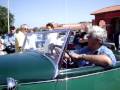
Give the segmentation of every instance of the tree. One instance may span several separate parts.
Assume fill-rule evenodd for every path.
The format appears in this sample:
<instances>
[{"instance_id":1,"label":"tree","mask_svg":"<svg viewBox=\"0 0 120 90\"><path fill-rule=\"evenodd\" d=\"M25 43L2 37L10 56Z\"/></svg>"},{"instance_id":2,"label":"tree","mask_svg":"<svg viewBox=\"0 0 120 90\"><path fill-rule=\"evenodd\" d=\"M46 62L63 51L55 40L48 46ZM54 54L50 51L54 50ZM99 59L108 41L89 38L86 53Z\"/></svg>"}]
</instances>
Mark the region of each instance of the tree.
<instances>
[{"instance_id":1,"label":"tree","mask_svg":"<svg viewBox=\"0 0 120 90\"><path fill-rule=\"evenodd\" d=\"M0 6L0 33L2 33L3 34L8 32L8 9L6 7ZM9 25L12 25L14 21L14 15L10 13L9 14Z\"/></svg>"}]
</instances>

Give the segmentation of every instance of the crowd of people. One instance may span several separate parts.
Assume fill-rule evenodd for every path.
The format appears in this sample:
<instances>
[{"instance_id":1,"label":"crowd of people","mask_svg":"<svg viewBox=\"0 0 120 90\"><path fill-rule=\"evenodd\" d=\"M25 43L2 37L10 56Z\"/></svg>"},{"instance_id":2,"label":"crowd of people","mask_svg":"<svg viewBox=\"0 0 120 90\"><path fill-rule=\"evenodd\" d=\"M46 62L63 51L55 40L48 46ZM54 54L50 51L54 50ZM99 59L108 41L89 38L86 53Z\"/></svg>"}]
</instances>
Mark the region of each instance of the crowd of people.
<instances>
[{"instance_id":1,"label":"crowd of people","mask_svg":"<svg viewBox=\"0 0 120 90\"><path fill-rule=\"evenodd\" d=\"M22 47L24 43L25 37L28 32L32 31L33 30L29 30L29 28L27 24L24 24L20 26L19 31L16 31L16 30L15 26L10 26L10 30L9 33L5 34L4 35L0 37L0 45L1 43L0 48L1 50L0 55L3 55L17 52L21 51Z\"/></svg>"},{"instance_id":2,"label":"crowd of people","mask_svg":"<svg viewBox=\"0 0 120 90\"><path fill-rule=\"evenodd\" d=\"M36 44L34 43L33 43L36 37L34 34L30 35L29 33L29 37L28 35L27 39L31 39L32 40L29 40L33 42L29 42L31 46L25 45L23 44L25 44L24 40L26 39L26 34L30 32L36 32L36 30L34 29L30 29L28 25L26 24L22 24L19 29L16 29L15 26L10 26L10 31L6 34L5 34L0 37L0 55L3 55L13 53L22 51L23 47L26 48L26 49L31 47L32 46L32 48L35 48L35 45L32 44ZM48 31L54 30L54 27L52 23L48 23L47 25L46 23L46 29L50 30ZM51 35L49 35L49 41L53 36L53 39L56 39L54 38L58 36L54 33ZM55 40L51 40L53 41L51 41L49 42L54 43Z\"/></svg>"},{"instance_id":3,"label":"crowd of people","mask_svg":"<svg viewBox=\"0 0 120 90\"><path fill-rule=\"evenodd\" d=\"M102 44L106 41L107 37L107 31L98 26L91 26L93 27L86 30L85 30L79 34L77 31L73 42L74 43L76 47L75 46L75 51L68 54L69 53L65 53L65 59L67 60L71 60L71 59L79 61L78 66L83 66L95 64L96 65L105 66L103 67L110 66L114 66L116 63L116 59L112 51L113 50L111 50ZM16 32L16 28L13 26L10 27L10 31L9 33L4 35L4 39L2 36L0 39L0 55L3 55L16 52L20 52L21 51L23 46L24 46L24 41L28 32L36 32L33 30L29 30L29 28L27 24L22 24L24 25L21 25L19 30L20 31ZM57 36L56 33L51 34L53 35L49 35L48 39L52 39L51 43L51 47L53 43L54 45L54 38ZM49 23L47 25L46 23L46 28L51 31L52 30L54 30L54 28L53 24ZM31 37L34 38L34 36ZM35 46L34 44L33 46ZM31 43L32 45L32 42Z\"/></svg>"}]
</instances>

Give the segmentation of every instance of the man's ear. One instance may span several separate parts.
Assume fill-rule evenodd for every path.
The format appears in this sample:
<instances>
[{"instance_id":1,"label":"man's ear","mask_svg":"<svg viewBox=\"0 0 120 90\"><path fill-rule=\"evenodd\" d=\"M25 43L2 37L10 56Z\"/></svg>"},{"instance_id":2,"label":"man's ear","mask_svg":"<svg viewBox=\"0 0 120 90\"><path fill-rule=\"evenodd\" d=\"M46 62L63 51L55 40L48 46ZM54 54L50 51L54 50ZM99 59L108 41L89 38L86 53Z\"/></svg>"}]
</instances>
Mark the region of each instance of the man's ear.
<instances>
[{"instance_id":1,"label":"man's ear","mask_svg":"<svg viewBox=\"0 0 120 90\"><path fill-rule=\"evenodd\" d=\"M97 42L102 43L102 40L98 39L97 40L96 38Z\"/></svg>"}]
</instances>

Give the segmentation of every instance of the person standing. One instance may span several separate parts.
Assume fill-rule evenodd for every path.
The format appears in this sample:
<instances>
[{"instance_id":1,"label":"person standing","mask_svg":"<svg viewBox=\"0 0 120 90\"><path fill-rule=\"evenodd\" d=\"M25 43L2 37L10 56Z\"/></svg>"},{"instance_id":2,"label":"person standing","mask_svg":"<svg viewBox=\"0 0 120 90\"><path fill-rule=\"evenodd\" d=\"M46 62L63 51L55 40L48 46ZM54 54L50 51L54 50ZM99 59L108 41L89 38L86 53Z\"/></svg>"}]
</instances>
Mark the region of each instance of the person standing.
<instances>
[{"instance_id":1,"label":"person standing","mask_svg":"<svg viewBox=\"0 0 120 90\"><path fill-rule=\"evenodd\" d=\"M33 29L29 30L28 29L28 33L26 39L25 37L25 42L23 46L23 49L28 50L36 50L36 46L37 38L37 34L35 34L35 30Z\"/></svg>"},{"instance_id":2,"label":"person standing","mask_svg":"<svg viewBox=\"0 0 120 90\"><path fill-rule=\"evenodd\" d=\"M47 35L47 39L45 43L45 46L48 46L46 47L47 49L45 50L52 54L54 53L53 49L56 47L54 46L58 44L58 39L59 33L53 32L52 32ZM48 23L47 25L46 23L46 27L49 31L53 31L54 29L54 25L52 23Z\"/></svg>"},{"instance_id":3,"label":"person standing","mask_svg":"<svg viewBox=\"0 0 120 90\"><path fill-rule=\"evenodd\" d=\"M28 25L26 24L22 24L20 27L20 29L16 35L16 51L18 52L22 51L22 49L26 35L28 31Z\"/></svg>"},{"instance_id":4,"label":"person standing","mask_svg":"<svg viewBox=\"0 0 120 90\"><path fill-rule=\"evenodd\" d=\"M49 30L53 30L54 29L54 25L52 23L48 23L47 25L46 23L46 28Z\"/></svg>"},{"instance_id":5,"label":"person standing","mask_svg":"<svg viewBox=\"0 0 120 90\"><path fill-rule=\"evenodd\" d=\"M14 53L15 51L15 46L16 34L16 30L15 26L10 26L10 32L9 33L5 35L4 43L6 48L5 49L8 54L10 53Z\"/></svg>"}]
</instances>

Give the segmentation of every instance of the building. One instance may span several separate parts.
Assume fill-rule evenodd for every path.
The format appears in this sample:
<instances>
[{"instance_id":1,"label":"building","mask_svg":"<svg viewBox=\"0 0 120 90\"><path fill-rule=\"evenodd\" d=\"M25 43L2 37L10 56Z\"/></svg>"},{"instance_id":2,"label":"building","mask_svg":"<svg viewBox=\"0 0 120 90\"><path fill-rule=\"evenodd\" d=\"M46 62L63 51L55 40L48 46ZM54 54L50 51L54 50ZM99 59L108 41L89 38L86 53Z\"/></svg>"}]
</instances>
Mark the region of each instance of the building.
<instances>
[{"instance_id":1,"label":"building","mask_svg":"<svg viewBox=\"0 0 120 90\"><path fill-rule=\"evenodd\" d=\"M93 24L90 22L81 22L79 23L75 23L69 24L65 24L53 23L54 27L54 28L59 30L60 29L65 29L78 30L85 30ZM46 26L45 25L40 28L45 29L46 29Z\"/></svg>"},{"instance_id":2,"label":"building","mask_svg":"<svg viewBox=\"0 0 120 90\"><path fill-rule=\"evenodd\" d=\"M108 33L108 40L110 41L114 41L115 40L115 36L119 34L117 33L120 33L120 5L115 5L117 6L112 6L103 8L92 13L93 14L90 14L95 16L95 19L91 22L95 25L98 25L106 29ZM118 36L117 37L118 39Z\"/></svg>"}]
</instances>

